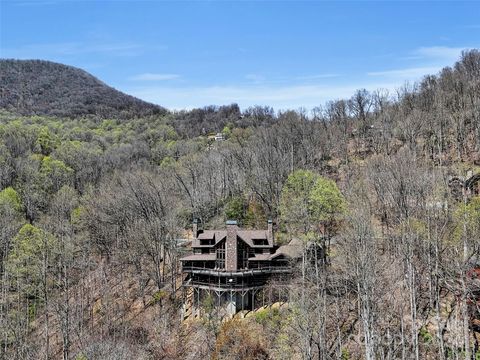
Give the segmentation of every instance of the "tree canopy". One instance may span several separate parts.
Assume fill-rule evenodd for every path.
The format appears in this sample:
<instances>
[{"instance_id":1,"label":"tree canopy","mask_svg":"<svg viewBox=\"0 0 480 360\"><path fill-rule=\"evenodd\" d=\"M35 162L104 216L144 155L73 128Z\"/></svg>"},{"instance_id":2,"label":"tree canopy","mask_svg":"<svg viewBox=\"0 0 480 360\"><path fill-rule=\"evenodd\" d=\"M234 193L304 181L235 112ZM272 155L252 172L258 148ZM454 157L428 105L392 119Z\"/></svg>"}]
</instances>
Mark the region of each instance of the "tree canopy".
<instances>
[{"instance_id":1,"label":"tree canopy","mask_svg":"<svg viewBox=\"0 0 480 360\"><path fill-rule=\"evenodd\" d=\"M346 211L345 200L334 181L321 176L309 170L297 170L289 175L282 190L280 205L280 212L282 221L291 229L295 232L306 234L312 231L319 231L321 225L328 226L342 214Z\"/></svg>"}]
</instances>

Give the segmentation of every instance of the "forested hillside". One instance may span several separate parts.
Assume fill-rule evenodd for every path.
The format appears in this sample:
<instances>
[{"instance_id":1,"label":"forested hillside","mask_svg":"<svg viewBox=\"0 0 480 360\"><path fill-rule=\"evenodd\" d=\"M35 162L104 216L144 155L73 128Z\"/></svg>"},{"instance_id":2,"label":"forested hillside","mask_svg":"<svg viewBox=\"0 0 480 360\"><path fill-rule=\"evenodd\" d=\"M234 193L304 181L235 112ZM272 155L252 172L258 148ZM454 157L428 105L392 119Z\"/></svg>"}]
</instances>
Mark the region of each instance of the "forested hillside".
<instances>
[{"instance_id":1,"label":"forested hillside","mask_svg":"<svg viewBox=\"0 0 480 360\"><path fill-rule=\"evenodd\" d=\"M165 109L125 94L108 86L83 70L77 68L47 61L33 60L6 60L0 59L0 107L24 115L47 115L65 117L92 115L102 118L130 118L165 113Z\"/></svg>"},{"instance_id":2,"label":"forested hillside","mask_svg":"<svg viewBox=\"0 0 480 360\"><path fill-rule=\"evenodd\" d=\"M478 283L471 270L477 268L480 245L480 197L454 196L448 183L452 176L466 176L468 170L479 173L480 155L480 51L465 51L457 63L414 84L406 85L394 92L357 90L349 99L330 101L308 114L297 111L274 112L270 107L254 107L241 112L237 105L207 108L175 113L132 100L128 113L137 115L125 120L117 103L78 103L53 92L59 113L50 102L47 109L34 97L55 81L18 68L24 66L36 67L35 62L19 63L2 61L0 132L0 357L11 359L48 358L81 359L375 359L445 359L478 357L477 312ZM227 218L235 218L245 227L264 227L267 218L275 221L277 242L284 243L293 238L322 243L332 239L327 261L321 264L301 263L288 287L288 307L265 309L250 317L221 323L212 310L204 319L180 322L179 273L178 259L182 251L174 239L184 238L193 218L200 218L206 228L221 226ZM334 180L343 195L341 209L330 209L325 178ZM91 82L75 83L76 90L100 94L105 85L81 72ZM211 132L223 132L227 141L216 142L207 135ZM20 96L16 92L31 77L35 79ZM20 116L22 111L50 116ZM69 74L71 68L54 65ZM105 114L105 118L82 115Z\"/></svg>"},{"instance_id":3,"label":"forested hillside","mask_svg":"<svg viewBox=\"0 0 480 360\"><path fill-rule=\"evenodd\" d=\"M26 115L40 115L54 116L58 118L89 118L97 121L107 119L126 120L151 116L163 117L166 123L171 124L182 137L193 137L221 130L228 124L241 127L258 126L265 126L271 124L275 116L274 110L270 107L257 106L248 109L242 114L237 104L222 106L208 106L204 108L187 111L169 112L165 109L157 105L151 104L120 92L108 86L88 73L80 69L48 61L34 60L8 60L0 59L0 108L4 109L13 114Z\"/></svg>"}]
</instances>

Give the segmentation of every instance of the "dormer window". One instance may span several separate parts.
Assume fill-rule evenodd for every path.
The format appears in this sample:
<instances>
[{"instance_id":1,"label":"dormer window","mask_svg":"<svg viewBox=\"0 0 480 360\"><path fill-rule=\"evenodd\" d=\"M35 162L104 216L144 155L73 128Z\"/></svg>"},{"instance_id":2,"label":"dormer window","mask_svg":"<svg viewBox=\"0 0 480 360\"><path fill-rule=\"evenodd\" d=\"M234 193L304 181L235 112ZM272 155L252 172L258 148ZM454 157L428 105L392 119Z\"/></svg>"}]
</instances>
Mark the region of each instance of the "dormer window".
<instances>
[{"instance_id":1,"label":"dormer window","mask_svg":"<svg viewBox=\"0 0 480 360\"><path fill-rule=\"evenodd\" d=\"M200 241L200 245L203 246L209 246L214 245L214 239L201 239Z\"/></svg>"},{"instance_id":2,"label":"dormer window","mask_svg":"<svg viewBox=\"0 0 480 360\"><path fill-rule=\"evenodd\" d=\"M268 245L268 240L266 239L252 239L254 246L263 246Z\"/></svg>"}]
</instances>

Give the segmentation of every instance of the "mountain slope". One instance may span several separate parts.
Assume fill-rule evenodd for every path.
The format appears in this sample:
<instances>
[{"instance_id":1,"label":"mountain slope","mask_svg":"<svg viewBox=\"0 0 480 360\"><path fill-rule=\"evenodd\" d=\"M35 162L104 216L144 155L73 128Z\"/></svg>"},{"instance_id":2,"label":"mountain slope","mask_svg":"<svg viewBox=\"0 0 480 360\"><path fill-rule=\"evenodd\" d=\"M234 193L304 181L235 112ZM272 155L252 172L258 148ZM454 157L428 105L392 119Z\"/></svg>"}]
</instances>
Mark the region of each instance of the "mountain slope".
<instances>
[{"instance_id":1,"label":"mountain slope","mask_svg":"<svg viewBox=\"0 0 480 360\"><path fill-rule=\"evenodd\" d=\"M138 117L167 112L164 108L141 100L116 90L110 87L85 71L74 67L47 61L37 60L10 60L0 59L0 108L25 115L47 115L69 117L93 115L105 118L115 117L124 118Z\"/></svg>"}]
</instances>

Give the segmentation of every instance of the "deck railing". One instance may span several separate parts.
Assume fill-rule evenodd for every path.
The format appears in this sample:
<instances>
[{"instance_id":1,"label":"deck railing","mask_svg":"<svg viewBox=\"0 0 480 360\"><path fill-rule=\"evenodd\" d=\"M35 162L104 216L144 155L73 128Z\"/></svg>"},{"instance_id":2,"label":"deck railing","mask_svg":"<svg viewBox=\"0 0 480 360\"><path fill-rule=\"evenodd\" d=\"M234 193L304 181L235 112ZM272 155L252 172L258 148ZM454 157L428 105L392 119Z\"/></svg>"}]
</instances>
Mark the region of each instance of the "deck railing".
<instances>
[{"instance_id":1,"label":"deck railing","mask_svg":"<svg viewBox=\"0 0 480 360\"><path fill-rule=\"evenodd\" d=\"M200 267L190 266L183 266L182 269L184 272L188 272L213 275L221 277L236 276L245 276L257 274L268 273L288 273L292 271L292 268L289 266L264 266L256 268L239 269L239 270L233 272L231 271L227 271L224 269L220 269Z\"/></svg>"},{"instance_id":2,"label":"deck railing","mask_svg":"<svg viewBox=\"0 0 480 360\"><path fill-rule=\"evenodd\" d=\"M232 290L247 289L260 288L264 287L266 283L265 281L261 282L257 282L235 283L236 282L228 283L223 282L219 283L214 281L210 282L198 280L193 280L183 285L184 287L188 287L192 286L195 287L197 286L203 288L219 289L226 290Z\"/></svg>"}]
</instances>

